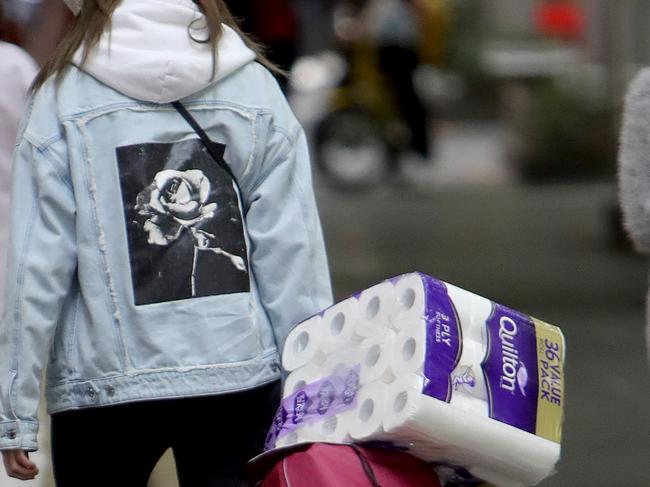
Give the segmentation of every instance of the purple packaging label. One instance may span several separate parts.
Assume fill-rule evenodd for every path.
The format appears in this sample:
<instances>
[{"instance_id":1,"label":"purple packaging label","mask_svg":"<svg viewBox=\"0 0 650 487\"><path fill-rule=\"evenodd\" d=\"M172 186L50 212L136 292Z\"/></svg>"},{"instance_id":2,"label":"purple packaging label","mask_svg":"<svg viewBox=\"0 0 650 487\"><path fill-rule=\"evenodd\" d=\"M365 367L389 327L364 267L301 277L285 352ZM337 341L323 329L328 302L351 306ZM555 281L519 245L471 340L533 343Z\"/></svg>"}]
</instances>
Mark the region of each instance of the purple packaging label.
<instances>
[{"instance_id":1,"label":"purple packaging label","mask_svg":"<svg viewBox=\"0 0 650 487\"><path fill-rule=\"evenodd\" d=\"M320 388L317 394L316 400L317 400L316 412L322 416L326 415L336 399L336 391L335 387L331 381L327 380L323 384ZM340 399L343 400L343 392Z\"/></svg>"},{"instance_id":2,"label":"purple packaging label","mask_svg":"<svg viewBox=\"0 0 650 487\"><path fill-rule=\"evenodd\" d=\"M359 384L360 366L358 365L338 374L310 383L290 396L284 398L275 416L273 425L267 436L265 450L273 449L278 439L309 424L315 423L330 417L355 408Z\"/></svg>"},{"instance_id":3,"label":"purple packaging label","mask_svg":"<svg viewBox=\"0 0 650 487\"><path fill-rule=\"evenodd\" d=\"M267 451L272 448L275 443L276 440L276 436L273 428L271 428L267 434L264 444L264 451Z\"/></svg>"},{"instance_id":4,"label":"purple packaging label","mask_svg":"<svg viewBox=\"0 0 650 487\"><path fill-rule=\"evenodd\" d=\"M278 410L274 419L274 425L273 425L276 432L279 432L283 425L286 421L288 416L287 410L281 405Z\"/></svg>"},{"instance_id":5,"label":"purple packaging label","mask_svg":"<svg viewBox=\"0 0 650 487\"><path fill-rule=\"evenodd\" d=\"M349 370L346 376L345 375L344 388L342 398L344 404L348 406L353 404L356 399L357 393L360 387L360 377L359 372L360 368L358 366L357 368Z\"/></svg>"},{"instance_id":6,"label":"purple packaging label","mask_svg":"<svg viewBox=\"0 0 650 487\"><path fill-rule=\"evenodd\" d=\"M264 450L266 451L273 448L277 440L279 434L283 426L286 422L289 414L282 403L279 407L273 420L273 423L269 431L265 440Z\"/></svg>"},{"instance_id":7,"label":"purple packaging label","mask_svg":"<svg viewBox=\"0 0 650 487\"><path fill-rule=\"evenodd\" d=\"M309 396L305 392L301 390L295 396L293 403L293 409L292 420L293 424L300 424L304 420L304 416L307 414L307 410L309 406L310 400Z\"/></svg>"},{"instance_id":8,"label":"purple packaging label","mask_svg":"<svg viewBox=\"0 0 650 487\"><path fill-rule=\"evenodd\" d=\"M487 328L488 346L486 357L481 365L487 386L491 418L534 434L536 433L538 385L536 338L535 327L530 317L494 303L492 312L486 323Z\"/></svg>"},{"instance_id":9,"label":"purple packaging label","mask_svg":"<svg viewBox=\"0 0 650 487\"><path fill-rule=\"evenodd\" d=\"M424 284L426 296L426 308L425 312L427 331L426 355L424 367L425 379L423 393L427 395L446 402L451 401L452 387L451 374L458 364L462 350L462 333L458 316L455 308L448 294L447 289L444 283L424 274L420 274Z\"/></svg>"}]
</instances>

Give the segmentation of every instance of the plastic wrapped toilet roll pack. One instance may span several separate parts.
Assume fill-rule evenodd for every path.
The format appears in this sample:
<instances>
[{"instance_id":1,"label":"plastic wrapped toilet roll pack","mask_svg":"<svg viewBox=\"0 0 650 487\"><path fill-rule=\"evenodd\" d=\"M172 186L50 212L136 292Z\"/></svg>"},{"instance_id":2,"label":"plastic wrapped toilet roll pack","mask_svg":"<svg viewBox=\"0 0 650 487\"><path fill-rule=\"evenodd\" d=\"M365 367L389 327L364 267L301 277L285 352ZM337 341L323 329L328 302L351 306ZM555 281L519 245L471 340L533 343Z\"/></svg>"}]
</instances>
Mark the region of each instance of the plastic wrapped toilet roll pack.
<instances>
[{"instance_id":1,"label":"plastic wrapped toilet roll pack","mask_svg":"<svg viewBox=\"0 0 650 487\"><path fill-rule=\"evenodd\" d=\"M441 477L459 485L480 479L502 487L520 487L536 484L552 474L559 458L564 396L564 337L558 328L421 273L411 273L386 281L343 301L298 325L289 335L283 352L283 366L289 373L284 388L284 398L266 442L269 449L305 442L377 442L384 446L398 448L439 466Z\"/></svg>"}]
</instances>

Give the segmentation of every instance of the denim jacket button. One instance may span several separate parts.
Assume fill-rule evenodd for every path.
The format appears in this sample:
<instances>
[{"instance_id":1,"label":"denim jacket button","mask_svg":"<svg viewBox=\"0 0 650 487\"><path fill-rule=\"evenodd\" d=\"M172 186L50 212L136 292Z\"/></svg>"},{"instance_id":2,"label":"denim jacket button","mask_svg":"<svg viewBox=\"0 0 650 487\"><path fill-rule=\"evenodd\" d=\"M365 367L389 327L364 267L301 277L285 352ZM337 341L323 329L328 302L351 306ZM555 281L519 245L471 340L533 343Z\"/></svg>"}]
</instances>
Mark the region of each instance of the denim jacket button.
<instances>
[{"instance_id":1,"label":"denim jacket button","mask_svg":"<svg viewBox=\"0 0 650 487\"><path fill-rule=\"evenodd\" d=\"M106 392L109 397L111 397L115 395L115 389L114 387L109 385L109 386L106 387Z\"/></svg>"},{"instance_id":2,"label":"denim jacket button","mask_svg":"<svg viewBox=\"0 0 650 487\"><path fill-rule=\"evenodd\" d=\"M16 439L17 435L16 431L13 430L8 432L7 437L11 440L12 440Z\"/></svg>"},{"instance_id":3,"label":"denim jacket button","mask_svg":"<svg viewBox=\"0 0 650 487\"><path fill-rule=\"evenodd\" d=\"M86 393L91 399L95 397L96 393L93 387L92 386L88 386Z\"/></svg>"}]
</instances>

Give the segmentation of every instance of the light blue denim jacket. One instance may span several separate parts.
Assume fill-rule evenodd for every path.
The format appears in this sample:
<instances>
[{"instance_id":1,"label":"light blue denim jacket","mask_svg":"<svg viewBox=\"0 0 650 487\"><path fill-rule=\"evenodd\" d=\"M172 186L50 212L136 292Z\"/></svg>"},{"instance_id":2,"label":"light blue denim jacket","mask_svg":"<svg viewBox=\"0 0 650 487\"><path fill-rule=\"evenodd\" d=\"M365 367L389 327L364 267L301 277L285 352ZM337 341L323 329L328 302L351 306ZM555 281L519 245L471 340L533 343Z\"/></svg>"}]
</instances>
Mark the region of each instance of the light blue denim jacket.
<instances>
[{"instance_id":1,"label":"light blue denim jacket","mask_svg":"<svg viewBox=\"0 0 650 487\"><path fill-rule=\"evenodd\" d=\"M49 413L137 401L214 394L243 390L276 380L280 375L278 351L293 325L329 305L332 299L325 250L313 192L306 138L269 71L251 61L224 78L182 101L221 149L241 188L245 252L237 257L221 252L223 275L239 275L239 288L230 291L208 265L195 278L209 285L194 295L171 300L177 289L195 281L191 259L180 260L174 270L175 257L160 253L176 239L191 235L195 254L219 254L208 227L200 226L223 209L205 199L207 183L195 170L190 177L187 166L165 176L166 164L185 150L197 150L197 136L170 104L143 102L124 95L73 66L58 84L50 80L36 93L24 122L15 155L12 198L12 221L6 302L0 337L0 449L36 450L37 416L41 370L47 364L46 394ZM150 186L129 193L129 171L150 164L153 155L161 157ZM134 276L134 263L147 270L145 242L167 262L164 273ZM163 213L180 201L202 208L191 217L162 221ZM141 289L150 292L152 287L164 297L136 296ZM247 266L244 287L237 266ZM215 163L203 153L203 168ZM169 175L178 176L171 185Z\"/></svg>"}]
</instances>

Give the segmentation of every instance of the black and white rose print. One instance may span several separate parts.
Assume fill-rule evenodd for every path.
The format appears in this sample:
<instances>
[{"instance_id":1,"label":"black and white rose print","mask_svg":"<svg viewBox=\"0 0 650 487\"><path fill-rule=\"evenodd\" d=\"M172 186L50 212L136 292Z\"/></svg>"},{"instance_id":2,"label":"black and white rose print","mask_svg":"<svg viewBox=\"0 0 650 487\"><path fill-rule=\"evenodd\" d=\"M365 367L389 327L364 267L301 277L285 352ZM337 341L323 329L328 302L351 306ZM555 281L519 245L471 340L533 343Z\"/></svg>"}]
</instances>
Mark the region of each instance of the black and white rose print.
<instances>
[{"instance_id":1,"label":"black and white rose print","mask_svg":"<svg viewBox=\"0 0 650 487\"><path fill-rule=\"evenodd\" d=\"M128 239L132 278L136 305L149 304L190 298L249 291L247 252L239 201L231 178L207 152L198 138L174 143L152 143L117 148L117 153Z\"/></svg>"},{"instance_id":2,"label":"black and white rose print","mask_svg":"<svg viewBox=\"0 0 650 487\"><path fill-rule=\"evenodd\" d=\"M183 229L190 229L198 238L205 239L205 232L196 229L199 223L214 218L217 207L216 203L208 203L211 186L208 179L201 170L192 169L184 171L164 170L156 174L152 183L138 194L135 208L139 214L147 217L143 227L149 234L148 243L158 245L168 245L178 239Z\"/></svg>"}]
</instances>

